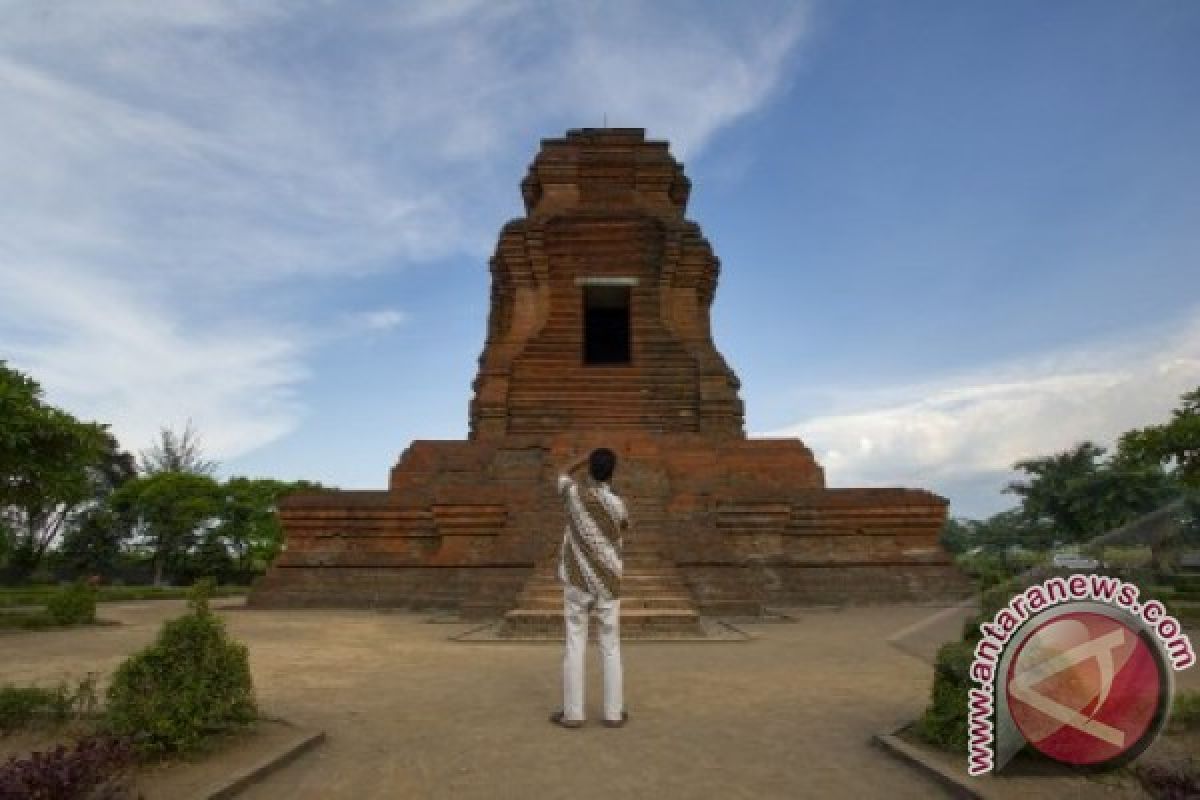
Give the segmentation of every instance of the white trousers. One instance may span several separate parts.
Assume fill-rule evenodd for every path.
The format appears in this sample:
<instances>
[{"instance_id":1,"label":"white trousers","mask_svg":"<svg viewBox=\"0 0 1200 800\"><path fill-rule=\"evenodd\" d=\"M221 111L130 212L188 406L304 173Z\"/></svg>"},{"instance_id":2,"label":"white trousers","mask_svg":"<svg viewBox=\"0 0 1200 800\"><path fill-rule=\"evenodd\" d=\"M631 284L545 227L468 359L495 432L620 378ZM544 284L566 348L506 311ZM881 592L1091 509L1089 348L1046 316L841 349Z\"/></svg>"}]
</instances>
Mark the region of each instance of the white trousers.
<instances>
[{"instance_id":1,"label":"white trousers","mask_svg":"<svg viewBox=\"0 0 1200 800\"><path fill-rule=\"evenodd\" d=\"M584 666L588 636L589 609L593 609L598 617L598 642L601 654L603 678L604 718L613 721L621 720L624 709L619 630L619 600L597 601L592 594L582 591L571 585L565 585L564 591L565 651L563 667L564 700L563 704L564 718L570 720L584 720Z\"/></svg>"}]
</instances>

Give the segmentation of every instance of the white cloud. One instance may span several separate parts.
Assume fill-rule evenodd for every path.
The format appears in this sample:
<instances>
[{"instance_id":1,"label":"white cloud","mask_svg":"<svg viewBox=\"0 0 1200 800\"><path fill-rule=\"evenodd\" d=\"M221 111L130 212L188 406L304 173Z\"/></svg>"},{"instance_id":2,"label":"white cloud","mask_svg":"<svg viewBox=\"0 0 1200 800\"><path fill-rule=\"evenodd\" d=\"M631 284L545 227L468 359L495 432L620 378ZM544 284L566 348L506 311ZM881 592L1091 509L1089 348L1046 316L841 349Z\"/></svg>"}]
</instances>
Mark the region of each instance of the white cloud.
<instances>
[{"instance_id":1,"label":"white cloud","mask_svg":"<svg viewBox=\"0 0 1200 800\"><path fill-rule=\"evenodd\" d=\"M362 312L356 317L356 321L363 327L371 331L385 331L399 326L407 320L407 315L403 312L393 309L383 309L372 311Z\"/></svg>"},{"instance_id":2,"label":"white cloud","mask_svg":"<svg viewBox=\"0 0 1200 800\"><path fill-rule=\"evenodd\" d=\"M402 323L406 317L404 313L393 308L385 308L380 311L369 311L362 314L362 320L367 327L374 331L385 331L391 329Z\"/></svg>"},{"instance_id":3,"label":"white cloud","mask_svg":"<svg viewBox=\"0 0 1200 800\"><path fill-rule=\"evenodd\" d=\"M10 274L4 286L18 313L4 321L25 334L4 349L15 367L33 374L50 392L50 401L84 416L109 423L126 449L136 450L149 444L161 425L181 429L189 417L203 434L206 451L220 459L236 457L278 437L294 426L300 412L293 388L307 373L299 358L298 336L232 323L200 334L185 332L151 302L131 296L129 288L103 278L89 278L45 266L41 270Z\"/></svg>"},{"instance_id":4,"label":"white cloud","mask_svg":"<svg viewBox=\"0 0 1200 800\"><path fill-rule=\"evenodd\" d=\"M401 312L386 309L359 314L338 306L337 286L365 274L457 255L484 261L501 223L519 207L515 181L542 136L560 135L566 127L598 124L605 111L613 125L644 126L683 153L698 152L716 131L765 103L787 78L789 59L805 33L805 9L787 5L700 16L691 5L581 2L573 5L439 0L385 7L372 3L91 0L50 4L1 3L0 55L0 287L0 353L42 381L54 400L82 416L110 421L127 447L144 447L158 426L194 419L214 456L230 459L288 432L303 409L295 393L316 345L346 333L346 318L371 331L401 324ZM261 303L273 290L320 295L327 320L296 318L306 303Z\"/></svg>"},{"instance_id":5,"label":"white cloud","mask_svg":"<svg viewBox=\"0 0 1200 800\"><path fill-rule=\"evenodd\" d=\"M1129 341L1053 353L915 385L882 388L843 396L838 405L854 410L810 417L764 436L799 436L814 450L831 486L907 485L928 487L951 498L954 514L983 515L1013 504L998 492L1013 475L1011 466L1020 459L1053 453L1088 439L1110 447L1118 435L1129 429L1165 421L1181 394L1200 385L1200 319L1166 330L1160 328Z\"/></svg>"}]
</instances>

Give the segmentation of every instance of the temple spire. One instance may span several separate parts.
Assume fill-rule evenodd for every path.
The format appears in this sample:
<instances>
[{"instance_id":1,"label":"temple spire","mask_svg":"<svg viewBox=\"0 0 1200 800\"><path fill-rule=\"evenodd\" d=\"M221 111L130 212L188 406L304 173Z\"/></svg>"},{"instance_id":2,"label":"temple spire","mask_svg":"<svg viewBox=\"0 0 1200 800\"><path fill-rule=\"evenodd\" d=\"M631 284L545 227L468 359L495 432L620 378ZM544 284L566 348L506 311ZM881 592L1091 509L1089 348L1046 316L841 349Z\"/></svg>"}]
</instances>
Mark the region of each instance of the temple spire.
<instances>
[{"instance_id":1,"label":"temple spire","mask_svg":"<svg viewBox=\"0 0 1200 800\"><path fill-rule=\"evenodd\" d=\"M562 138L544 139L521 187L527 212L531 217L558 213L574 209L636 209L674 218L683 218L690 191L690 182L684 174L682 165L670 154L667 141L647 140L643 128L606 128L572 129Z\"/></svg>"}]
</instances>

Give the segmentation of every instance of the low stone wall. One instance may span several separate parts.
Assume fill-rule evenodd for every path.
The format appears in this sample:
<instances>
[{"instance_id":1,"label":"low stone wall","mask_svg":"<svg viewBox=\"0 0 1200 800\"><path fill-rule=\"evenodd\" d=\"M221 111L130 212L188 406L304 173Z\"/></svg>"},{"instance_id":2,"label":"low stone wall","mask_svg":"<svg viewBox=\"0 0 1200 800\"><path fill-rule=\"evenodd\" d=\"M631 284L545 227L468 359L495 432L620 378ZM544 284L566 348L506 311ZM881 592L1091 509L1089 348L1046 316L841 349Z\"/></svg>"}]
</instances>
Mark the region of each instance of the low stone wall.
<instances>
[{"instance_id":1,"label":"low stone wall","mask_svg":"<svg viewBox=\"0 0 1200 800\"><path fill-rule=\"evenodd\" d=\"M253 587L246 604L253 608L385 608L462 610L465 616L491 617L511 607L532 569L532 565L507 567L432 567L426 566L392 567L274 567Z\"/></svg>"}]
</instances>

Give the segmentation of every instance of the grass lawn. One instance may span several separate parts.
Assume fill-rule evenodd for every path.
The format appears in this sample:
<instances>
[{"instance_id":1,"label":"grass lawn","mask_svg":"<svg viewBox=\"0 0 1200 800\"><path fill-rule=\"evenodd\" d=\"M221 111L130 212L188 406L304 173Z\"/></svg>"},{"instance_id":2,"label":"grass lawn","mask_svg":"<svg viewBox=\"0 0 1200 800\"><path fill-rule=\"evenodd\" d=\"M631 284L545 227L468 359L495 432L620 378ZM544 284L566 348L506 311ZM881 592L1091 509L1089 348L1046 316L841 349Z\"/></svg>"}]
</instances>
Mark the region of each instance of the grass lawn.
<instances>
[{"instance_id":1,"label":"grass lawn","mask_svg":"<svg viewBox=\"0 0 1200 800\"><path fill-rule=\"evenodd\" d=\"M98 590L97 602L106 602L186 597L191 587L117 586L101 586ZM0 609L24 606L43 606L48 598L61 588L57 585L40 585L17 587L0 587ZM216 597L238 596L245 595L250 589L245 586L223 586L214 589L211 596Z\"/></svg>"}]
</instances>

